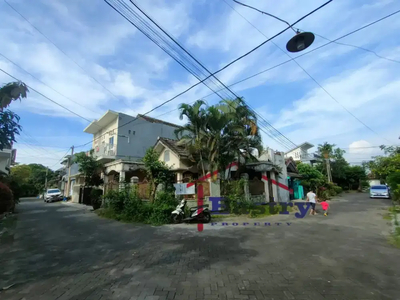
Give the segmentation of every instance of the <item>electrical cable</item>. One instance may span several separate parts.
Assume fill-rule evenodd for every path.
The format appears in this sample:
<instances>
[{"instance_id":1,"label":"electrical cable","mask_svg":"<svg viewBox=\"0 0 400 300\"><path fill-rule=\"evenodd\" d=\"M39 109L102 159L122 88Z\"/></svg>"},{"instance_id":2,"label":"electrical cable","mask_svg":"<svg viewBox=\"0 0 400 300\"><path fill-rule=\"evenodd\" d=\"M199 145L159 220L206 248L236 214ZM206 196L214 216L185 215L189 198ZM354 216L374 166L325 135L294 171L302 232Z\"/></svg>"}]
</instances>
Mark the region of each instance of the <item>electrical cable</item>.
<instances>
[{"instance_id":1,"label":"electrical cable","mask_svg":"<svg viewBox=\"0 0 400 300\"><path fill-rule=\"evenodd\" d=\"M56 165L60 163L61 163L61 162L69 152L71 148L71 146L67 151L58 162L51 166L50 169L54 167Z\"/></svg>"},{"instance_id":2,"label":"electrical cable","mask_svg":"<svg viewBox=\"0 0 400 300\"><path fill-rule=\"evenodd\" d=\"M122 1L115 0L116 4L114 6L107 2L108 5L110 6L130 23L134 26L158 46L171 57L186 70L193 75L196 79L201 80L198 72L202 72L193 64L189 67L186 62L179 57L179 55L172 45L170 44L153 29L152 29L148 23L144 20L134 11ZM130 12L142 25L141 26L136 22L128 17L122 10ZM163 42L167 44L167 46L174 52L170 52L162 43ZM205 83L205 84L210 90L214 91L212 88ZM195 72L192 68L198 69ZM218 94L217 95L223 99L223 97ZM117 7L119 7L119 11Z\"/></svg>"},{"instance_id":3,"label":"electrical cable","mask_svg":"<svg viewBox=\"0 0 400 300\"><path fill-rule=\"evenodd\" d=\"M209 78L225 69L239 60L243 58L256 50L269 41L278 36L286 31L286 30L290 28L288 26L287 28L281 31L269 39L268 39L251 50L231 62L215 72L209 76L176 95L168 100L153 108L149 111L142 115L144 115L144 116L161 107L177 98L182 95L186 93L195 87L199 85ZM312 14L326 5L332 1L333 0L330 0L304 16L292 24L291 26L293 26L305 18ZM104 134L84 144L76 146L77 147L83 147L91 143L95 140L101 138ZM137 117L132 120L118 127L118 129L127 125L138 119ZM105 0L104 0L106 3L112 7L112 5Z\"/></svg>"},{"instance_id":4,"label":"electrical cable","mask_svg":"<svg viewBox=\"0 0 400 300\"><path fill-rule=\"evenodd\" d=\"M7 5L19 15L29 24L44 37L55 47L61 52L68 58L76 65L89 77L101 86L111 95L112 95L115 99L120 100L120 99L102 84L96 79L92 76L81 66L74 60L64 51L58 46L48 37L40 30L35 26L25 17L15 8L6 0L3 0Z\"/></svg>"},{"instance_id":5,"label":"electrical cable","mask_svg":"<svg viewBox=\"0 0 400 300\"><path fill-rule=\"evenodd\" d=\"M174 39L164 30L155 22L142 10L131 0L130 2L138 9L140 10L142 14L143 14L151 21L160 29L162 30L164 34L165 34L171 39L184 51L193 59L205 69L208 73L212 75L210 71L209 71L198 61L184 48ZM239 98L237 95L227 88L235 97L235 98ZM108 3L108 4L121 14L116 8L111 5L111 3ZM214 77L222 84L219 79L214 76L212 77ZM136 27L140 30L142 29L140 27ZM271 126L269 123L267 124Z\"/></svg>"},{"instance_id":6,"label":"electrical cable","mask_svg":"<svg viewBox=\"0 0 400 300\"><path fill-rule=\"evenodd\" d=\"M159 25L141 9L135 4L133 0L129 1L143 14L165 34L187 54L208 73L212 75L220 84L230 92L232 93L235 99L239 98L239 96L230 89L223 83L214 75L200 62L190 53L181 45ZM248 104L246 104L249 108L265 122L270 127L271 127L288 141L291 145L296 145L292 142L286 137L276 129L267 121L259 114ZM272 137L276 139L277 137L273 135ZM280 142L284 145L284 143Z\"/></svg>"},{"instance_id":7,"label":"electrical cable","mask_svg":"<svg viewBox=\"0 0 400 300\"><path fill-rule=\"evenodd\" d=\"M97 114L99 113L97 112L96 112L80 104L79 102L75 101L59 92L35 76L7 57L4 54L0 53L0 57L1 56L14 65L22 70L41 83L55 92L60 95L74 103Z\"/></svg>"},{"instance_id":8,"label":"electrical cable","mask_svg":"<svg viewBox=\"0 0 400 300\"><path fill-rule=\"evenodd\" d=\"M339 40L351 35L366 28L371 26L388 18L396 14L400 13L400 9L396 11L383 17L365 25L359 28L349 32L329 42L315 48L306 52L295 57L278 64L259 72L247 77L232 84L227 86L231 87L258 76L264 73L274 69L294 60L298 58L302 57L320 49ZM204 98L208 97L214 94L209 94L203 97Z\"/></svg>"},{"instance_id":9,"label":"electrical cable","mask_svg":"<svg viewBox=\"0 0 400 300\"><path fill-rule=\"evenodd\" d=\"M57 105L68 111L74 115L90 123L91 123L91 121L76 113L62 105L48 97L30 86L26 84L27 87L48 100ZM18 81L22 81L21 80L12 75L0 68L0 71L4 73L14 79Z\"/></svg>"},{"instance_id":10,"label":"electrical cable","mask_svg":"<svg viewBox=\"0 0 400 300\"><path fill-rule=\"evenodd\" d=\"M32 140L32 141L37 143L37 145L33 144L29 144L31 145L37 147L41 149L45 152L49 153L50 155L57 155L58 157L58 153L56 154L55 154L56 152L54 149L52 154L50 151L53 151L43 148L37 140L25 130L21 130L21 133L27 137L28 139ZM26 143L28 144L30 143Z\"/></svg>"},{"instance_id":11,"label":"electrical cable","mask_svg":"<svg viewBox=\"0 0 400 300\"><path fill-rule=\"evenodd\" d=\"M349 32L331 41L290 59L278 64L259 72L238 81L232 84L228 85L228 88L241 83L258 76L269 71L281 66L293 60L304 56L321 49L326 46L337 41L349 36L371 26L393 16L400 13L400 9L390 14L376 20L356 29ZM169 102L172 101L190 90L202 82L199 82L169 100ZM145 115L155 110L164 105L163 103L152 110L146 113ZM211 93L200 98L207 98L215 93ZM87 143L79 146L80 147L85 146L93 142L91 141ZM121 127L129 124L135 120L131 120L126 124L121 125ZM180 109L178 108L175 109L170 111L166 113L168 113Z\"/></svg>"},{"instance_id":12,"label":"electrical cable","mask_svg":"<svg viewBox=\"0 0 400 300\"><path fill-rule=\"evenodd\" d=\"M363 125L372 132L376 134L376 135L389 142L390 144L390 141L384 137L383 137L357 117L342 104L330 93L303 67L295 60L297 59L293 59L293 63L294 61L309 77L311 79L333 100L337 103L347 112ZM241 3L235 0L232 0L237 3L238 3L247 7L249 7L267 15L272 16L287 24L288 24L288 22L262 11L250 6ZM260 33L265 37L268 38L264 33L259 30L256 26L249 21L232 7L231 8L236 12L243 18L251 25ZM281 48L277 45L275 43L275 46L290 58L291 58L291 56ZM223 1L229 5L225 0Z\"/></svg>"}]
</instances>

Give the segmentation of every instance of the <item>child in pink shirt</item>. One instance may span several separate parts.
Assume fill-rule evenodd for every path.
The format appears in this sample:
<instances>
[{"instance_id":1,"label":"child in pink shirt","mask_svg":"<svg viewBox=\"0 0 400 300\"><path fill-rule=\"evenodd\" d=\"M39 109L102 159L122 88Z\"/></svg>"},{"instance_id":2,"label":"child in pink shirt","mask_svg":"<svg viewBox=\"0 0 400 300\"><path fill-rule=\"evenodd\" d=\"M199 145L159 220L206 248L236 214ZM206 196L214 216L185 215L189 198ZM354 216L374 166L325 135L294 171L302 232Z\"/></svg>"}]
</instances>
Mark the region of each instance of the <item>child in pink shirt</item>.
<instances>
[{"instance_id":1,"label":"child in pink shirt","mask_svg":"<svg viewBox=\"0 0 400 300\"><path fill-rule=\"evenodd\" d=\"M324 214L324 216L327 216L328 212L329 205L326 201L322 201L320 204L322 207Z\"/></svg>"}]
</instances>

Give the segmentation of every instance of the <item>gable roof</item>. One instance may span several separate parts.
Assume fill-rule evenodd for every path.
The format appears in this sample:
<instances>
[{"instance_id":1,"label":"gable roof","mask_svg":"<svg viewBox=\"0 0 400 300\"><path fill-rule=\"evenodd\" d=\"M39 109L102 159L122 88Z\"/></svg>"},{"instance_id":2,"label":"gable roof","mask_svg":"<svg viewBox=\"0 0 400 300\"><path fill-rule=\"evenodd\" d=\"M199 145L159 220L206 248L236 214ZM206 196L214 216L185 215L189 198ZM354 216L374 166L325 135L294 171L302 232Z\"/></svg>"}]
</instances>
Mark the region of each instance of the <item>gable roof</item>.
<instances>
[{"instance_id":1,"label":"gable roof","mask_svg":"<svg viewBox=\"0 0 400 300\"><path fill-rule=\"evenodd\" d=\"M181 126L171 123L161 120L157 119L147 116L140 114L138 114L137 116L139 119L139 117L149 122L154 123L158 123L173 127L180 128L181 128Z\"/></svg>"},{"instance_id":2,"label":"gable roof","mask_svg":"<svg viewBox=\"0 0 400 300\"><path fill-rule=\"evenodd\" d=\"M178 145L179 140L175 140L167 138L159 137L156 143L156 146L159 142L160 143L164 145L164 147L168 148L182 158L186 158L190 155L189 154L184 147L185 146Z\"/></svg>"}]
</instances>

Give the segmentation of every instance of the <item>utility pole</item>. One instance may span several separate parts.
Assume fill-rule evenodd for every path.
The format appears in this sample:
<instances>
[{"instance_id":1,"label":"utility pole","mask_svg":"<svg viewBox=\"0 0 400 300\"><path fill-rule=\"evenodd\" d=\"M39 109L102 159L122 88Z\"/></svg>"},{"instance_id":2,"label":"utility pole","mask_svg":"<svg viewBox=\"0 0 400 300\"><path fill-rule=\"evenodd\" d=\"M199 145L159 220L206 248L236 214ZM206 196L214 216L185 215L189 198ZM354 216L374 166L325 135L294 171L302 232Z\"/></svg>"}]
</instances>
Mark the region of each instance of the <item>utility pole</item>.
<instances>
[{"instance_id":1,"label":"utility pole","mask_svg":"<svg viewBox=\"0 0 400 300\"><path fill-rule=\"evenodd\" d=\"M47 191L48 179L48 167L46 167L46 171L45 182L45 193Z\"/></svg>"},{"instance_id":2,"label":"utility pole","mask_svg":"<svg viewBox=\"0 0 400 300\"><path fill-rule=\"evenodd\" d=\"M69 166L68 175L67 188L67 192L66 196L68 197L69 196L70 188L70 184L71 168L71 164L74 153L74 146L72 146L71 149L71 155L69 159L68 160L68 168Z\"/></svg>"}]
</instances>

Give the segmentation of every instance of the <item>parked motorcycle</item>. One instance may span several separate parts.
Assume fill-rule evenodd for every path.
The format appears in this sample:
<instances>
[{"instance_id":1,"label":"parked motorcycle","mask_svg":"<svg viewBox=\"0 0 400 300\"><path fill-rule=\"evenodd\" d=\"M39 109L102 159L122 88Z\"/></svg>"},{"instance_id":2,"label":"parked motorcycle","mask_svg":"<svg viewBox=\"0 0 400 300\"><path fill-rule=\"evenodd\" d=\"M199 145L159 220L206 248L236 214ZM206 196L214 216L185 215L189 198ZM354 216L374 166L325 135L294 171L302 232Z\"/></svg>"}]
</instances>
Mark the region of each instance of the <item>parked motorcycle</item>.
<instances>
[{"instance_id":1,"label":"parked motorcycle","mask_svg":"<svg viewBox=\"0 0 400 300\"><path fill-rule=\"evenodd\" d=\"M193 207L189 209L190 213L188 217L185 217L185 210L187 203L186 199L181 201L181 202L171 214L172 222L176 224L183 222L190 222L195 221L205 223L209 223L211 220L211 215L208 209L209 205L205 205ZM200 208L202 208L202 210L200 213Z\"/></svg>"}]
</instances>

